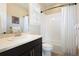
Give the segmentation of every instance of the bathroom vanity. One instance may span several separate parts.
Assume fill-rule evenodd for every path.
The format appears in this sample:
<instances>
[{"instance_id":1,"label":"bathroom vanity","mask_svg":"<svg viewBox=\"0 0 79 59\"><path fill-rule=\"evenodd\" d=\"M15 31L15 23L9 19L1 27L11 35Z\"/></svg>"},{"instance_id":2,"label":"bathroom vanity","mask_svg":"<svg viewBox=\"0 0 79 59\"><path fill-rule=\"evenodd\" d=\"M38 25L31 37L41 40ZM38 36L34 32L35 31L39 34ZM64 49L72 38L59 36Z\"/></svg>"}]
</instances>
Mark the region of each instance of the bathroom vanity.
<instances>
[{"instance_id":1,"label":"bathroom vanity","mask_svg":"<svg viewBox=\"0 0 79 59\"><path fill-rule=\"evenodd\" d=\"M18 36L14 37L14 36L0 39L0 56L42 56L42 37L40 35L26 34L24 33L20 36Z\"/></svg>"}]
</instances>

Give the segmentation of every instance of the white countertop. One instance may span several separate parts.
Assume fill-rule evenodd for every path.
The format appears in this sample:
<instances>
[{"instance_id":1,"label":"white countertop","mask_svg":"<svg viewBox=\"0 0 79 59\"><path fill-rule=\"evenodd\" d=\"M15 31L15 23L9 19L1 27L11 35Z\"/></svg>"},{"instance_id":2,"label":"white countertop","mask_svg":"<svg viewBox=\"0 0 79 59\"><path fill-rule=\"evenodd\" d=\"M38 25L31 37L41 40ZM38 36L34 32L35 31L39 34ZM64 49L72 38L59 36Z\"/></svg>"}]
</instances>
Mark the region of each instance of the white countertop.
<instances>
[{"instance_id":1,"label":"white countertop","mask_svg":"<svg viewBox=\"0 0 79 59\"><path fill-rule=\"evenodd\" d=\"M27 33L26 35L26 33L22 33L21 36L17 36L17 37L12 36L8 37L0 38L0 53L13 48L18 46L29 42L37 39L41 37L41 35L36 35ZM8 35L7 34L7 36L8 36Z\"/></svg>"}]
</instances>

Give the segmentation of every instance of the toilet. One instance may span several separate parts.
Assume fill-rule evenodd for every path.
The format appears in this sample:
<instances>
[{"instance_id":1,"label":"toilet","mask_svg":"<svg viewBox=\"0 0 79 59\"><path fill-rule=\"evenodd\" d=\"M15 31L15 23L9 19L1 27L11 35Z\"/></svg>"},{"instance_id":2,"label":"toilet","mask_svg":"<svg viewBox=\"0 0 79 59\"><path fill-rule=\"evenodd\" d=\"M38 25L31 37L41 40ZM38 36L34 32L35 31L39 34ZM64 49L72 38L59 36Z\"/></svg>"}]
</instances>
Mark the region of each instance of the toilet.
<instances>
[{"instance_id":1,"label":"toilet","mask_svg":"<svg viewBox=\"0 0 79 59\"><path fill-rule=\"evenodd\" d=\"M53 46L52 45L47 43L43 43L43 46L42 51L43 49L42 54L44 56L51 56L51 52L53 51Z\"/></svg>"}]
</instances>

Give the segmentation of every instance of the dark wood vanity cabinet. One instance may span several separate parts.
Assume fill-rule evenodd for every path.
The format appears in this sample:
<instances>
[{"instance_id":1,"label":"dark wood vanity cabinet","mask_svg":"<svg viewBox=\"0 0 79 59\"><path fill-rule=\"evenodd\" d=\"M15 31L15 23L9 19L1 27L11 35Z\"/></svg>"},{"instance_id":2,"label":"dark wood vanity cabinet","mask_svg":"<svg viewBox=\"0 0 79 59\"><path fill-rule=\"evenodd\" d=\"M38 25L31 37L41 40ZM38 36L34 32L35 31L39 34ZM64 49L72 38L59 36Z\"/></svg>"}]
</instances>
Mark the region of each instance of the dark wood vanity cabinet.
<instances>
[{"instance_id":1,"label":"dark wood vanity cabinet","mask_svg":"<svg viewBox=\"0 0 79 59\"><path fill-rule=\"evenodd\" d=\"M1 53L0 52L0 56L42 56L42 38L39 38L35 40L27 43L19 46L6 51L5 51Z\"/></svg>"}]
</instances>

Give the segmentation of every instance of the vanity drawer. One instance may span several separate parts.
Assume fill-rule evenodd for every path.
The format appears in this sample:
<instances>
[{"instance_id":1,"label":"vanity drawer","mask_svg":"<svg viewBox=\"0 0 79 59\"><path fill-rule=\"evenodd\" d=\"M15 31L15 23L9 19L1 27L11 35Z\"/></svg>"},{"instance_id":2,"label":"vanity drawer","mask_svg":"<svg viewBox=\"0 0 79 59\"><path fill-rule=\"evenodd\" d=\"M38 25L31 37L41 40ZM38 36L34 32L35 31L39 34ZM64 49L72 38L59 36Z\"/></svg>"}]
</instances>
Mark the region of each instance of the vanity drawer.
<instances>
[{"instance_id":1,"label":"vanity drawer","mask_svg":"<svg viewBox=\"0 0 79 59\"><path fill-rule=\"evenodd\" d=\"M30 46L26 46L29 44L23 44L23 45L13 48L9 50L5 51L1 53L0 52L0 56L11 56L22 55L20 54L25 52L25 51L30 49Z\"/></svg>"},{"instance_id":2,"label":"vanity drawer","mask_svg":"<svg viewBox=\"0 0 79 59\"><path fill-rule=\"evenodd\" d=\"M3 52L1 54L0 52L0 56L20 56L24 53L27 53L34 48L34 47L40 45L38 44L42 44L42 38L39 38L35 40L24 44L11 49Z\"/></svg>"}]
</instances>

